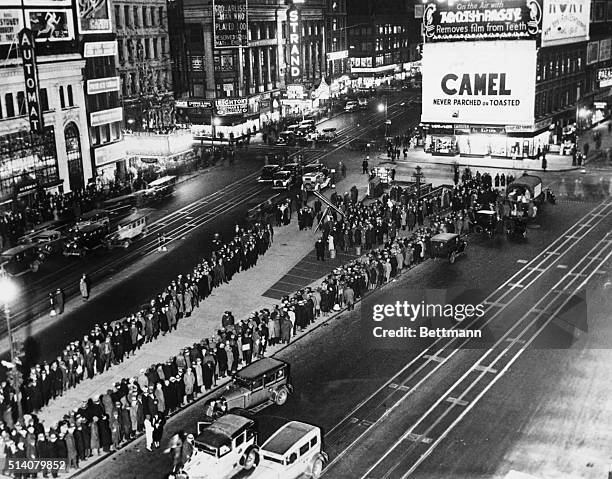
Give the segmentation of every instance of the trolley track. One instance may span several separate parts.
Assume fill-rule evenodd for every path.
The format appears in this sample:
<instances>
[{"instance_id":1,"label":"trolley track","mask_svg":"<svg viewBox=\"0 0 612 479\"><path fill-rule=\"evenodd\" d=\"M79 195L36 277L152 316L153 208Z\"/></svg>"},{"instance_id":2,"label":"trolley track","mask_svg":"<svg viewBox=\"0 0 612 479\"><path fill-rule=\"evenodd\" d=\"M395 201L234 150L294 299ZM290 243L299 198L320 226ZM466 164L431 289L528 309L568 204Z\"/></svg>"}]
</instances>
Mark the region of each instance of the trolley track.
<instances>
[{"instance_id":1,"label":"trolley track","mask_svg":"<svg viewBox=\"0 0 612 479\"><path fill-rule=\"evenodd\" d=\"M253 182L260 172L253 172L213 193L180 208L152 222L149 226L147 236L133 244L131 248L111 259L93 267L76 269L75 262L66 263L51 273L40 276L33 281L28 281L21 295L28 298L27 304L15 305L11 308L12 318L12 326L15 331L28 324L36 317L47 312L49 300L45 292L49 289L62 288L68 299L78 292L78 279L83 272L97 283L114 272L157 251L158 243L157 234L163 234L167 239L167 243L176 242L196 229L222 217L226 213L232 209L244 206L252 198L269 191L269 186ZM356 139L376 129L379 125L363 127L354 124L339 131L339 139L331 150L322 150L299 149L290 154L290 159L302 153L305 163L318 162L340 150ZM389 113L389 118L393 119L408 115L411 110L396 108L400 101L388 105L395 110ZM6 336L6 325L0 323L0 336Z\"/></svg>"},{"instance_id":2,"label":"trolley track","mask_svg":"<svg viewBox=\"0 0 612 479\"><path fill-rule=\"evenodd\" d=\"M326 434L326 443L338 451L328 466L328 470L348 454L408 397L417 391L452 359L470 341L462 338L438 338L385 383L359 404ZM585 219L573 225L552 243L490 294L483 302L485 309L484 320L473 320L466 326L460 322L451 328L483 329L489 327L513 304L532 286L557 264L598 226L612 214L612 202L608 201L601 203L585 215Z\"/></svg>"}]
</instances>

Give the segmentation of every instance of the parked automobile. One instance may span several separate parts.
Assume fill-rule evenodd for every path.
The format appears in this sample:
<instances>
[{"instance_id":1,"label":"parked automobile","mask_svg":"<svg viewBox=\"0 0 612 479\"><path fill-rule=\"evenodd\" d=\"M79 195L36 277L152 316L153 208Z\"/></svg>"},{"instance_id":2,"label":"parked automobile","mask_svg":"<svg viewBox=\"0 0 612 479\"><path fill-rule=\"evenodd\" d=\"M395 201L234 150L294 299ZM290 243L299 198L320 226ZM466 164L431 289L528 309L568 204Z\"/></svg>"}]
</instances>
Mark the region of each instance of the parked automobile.
<instances>
[{"instance_id":1,"label":"parked automobile","mask_svg":"<svg viewBox=\"0 0 612 479\"><path fill-rule=\"evenodd\" d=\"M498 225L498 221L497 212L490 210L478 210L475 214L476 224L473 230L478 234L485 234L491 238L496 234Z\"/></svg>"},{"instance_id":2,"label":"parked automobile","mask_svg":"<svg viewBox=\"0 0 612 479\"><path fill-rule=\"evenodd\" d=\"M261 171L260 175L257 181L261 183L268 183L273 181L274 174L279 171L280 171L281 167L276 164L270 164L264 166Z\"/></svg>"},{"instance_id":3,"label":"parked automobile","mask_svg":"<svg viewBox=\"0 0 612 479\"><path fill-rule=\"evenodd\" d=\"M80 228L76 228L71 231L70 236L64 247L63 255L68 256L76 256L83 257L89 251L97 249L106 246L106 242L109 231L109 224L104 222L100 222L87 225Z\"/></svg>"},{"instance_id":4,"label":"parked automobile","mask_svg":"<svg viewBox=\"0 0 612 479\"><path fill-rule=\"evenodd\" d=\"M194 442L193 456L176 476L177 479L209 478L214 479L229 479L242 470L250 470L258 464L259 460L257 445L257 429L254 421L241 415L227 414L206 427L199 430Z\"/></svg>"},{"instance_id":5,"label":"parked automobile","mask_svg":"<svg viewBox=\"0 0 612 479\"><path fill-rule=\"evenodd\" d=\"M37 245L33 244L22 244L9 249L0 254L0 275L4 274L15 277L20 276L29 272L37 272L45 256L40 253Z\"/></svg>"},{"instance_id":6,"label":"parked automobile","mask_svg":"<svg viewBox=\"0 0 612 479\"><path fill-rule=\"evenodd\" d=\"M295 176L291 171L283 170L274 174L273 183L273 189L282 189L289 190L295 183Z\"/></svg>"},{"instance_id":7,"label":"parked automobile","mask_svg":"<svg viewBox=\"0 0 612 479\"><path fill-rule=\"evenodd\" d=\"M95 209L81 215L77 220L75 227L79 229L85 226L89 225L93 223L110 223L110 215L108 211L104 209Z\"/></svg>"},{"instance_id":8,"label":"parked automobile","mask_svg":"<svg viewBox=\"0 0 612 479\"><path fill-rule=\"evenodd\" d=\"M25 235L18 240L22 244L33 244L37 246L40 254L49 255L63 251L63 246L64 238L61 232L57 230L46 229L44 230L35 231Z\"/></svg>"},{"instance_id":9,"label":"parked automobile","mask_svg":"<svg viewBox=\"0 0 612 479\"><path fill-rule=\"evenodd\" d=\"M121 247L127 249L131 244L135 240L146 235L147 231L147 221L148 217L154 210L149 208L145 208L137 211L117 222L115 231L106 238L107 248Z\"/></svg>"},{"instance_id":10,"label":"parked automobile","mask_svg":"<svg viewBox=\"0 0 612 479\"><path fill-rule=\"evenodd\" d=\"M283 406L293 389L290 383L290 367L288 363L274 358L263 358L252 363L236 373L231 383L215 398L208 401L205 406L207 417L214 419L236 408L246 409L263 408L273 403Z\"/></svg>"},{"instance_id":11,"label":"parked automobile","mask_svg":"<svg viewBox=\"0 0 612 479\"><path fill-rule=\"evenodd\" d=\"M348 101L345 106L344 109L345 112L352 112L358 109L358 102L356 101L351 101Z\"/></svg>"},{"instance_id":12,"label":"parked automobile","mask_svg":"<svg viewBox=\"0 0 612 479\"><path fill-rule=\"evenodd\" d=\"M334 141L337 137L338 136L336 128L324 128L322 134L322 141L328 143Z\"/></svg>"},{"instance_id":13,"label":"parked automobile","mask_svg":"<svg viewBox=\"0 0 612 479\"><path fill-rule=\"evenodd\" d=\"M331 183L330 170L320 163L316 163L305 166L302 176L302 183L305 188L310 191L315 190L321 190L328 187Z\"/></svg>"},{"instance_id":14,"label":"parked automobile","mask_svg":"<svg viewBox=\"0 0 612 479\"><path fill-rule=\"evenodd\" d=\"M522 240L526 239L527 235L527 224L525 219L520 217L505 217L504 220L504 228L507 235L509 239L514 240Z\"/></svg>"},{"instance_id":15,"label":"parked automobile","mask_svg":"<svg viewBox=\"0 0 612 479\"><path fill-rule=\"evenodd\" d=\"M291 131L287 130L281 132L276 142L279 145L294 146L296 143L296 134Z\"/></svg>"},{"instance_id":16,"label":"parked automobile","mask_svg":"<svg viewBox=\"0 0 612 479\"><path fill-rule=\"evenodd\" d=\"M453 264L458 256L465 253L468 244L458 236L460 235L453 233L441 233L434 236L430 239L434 258L443 258L448 259L451 264Z\"/></svg>"},{"instance_id":17,"label":"parked automobile","mask_svg":"<svg viewBox=\"0 0 612 479\"><path fill-rule=\"evenodd\" d=\"M306 477L316 479L320 477L324 465L328 460L328 455L322 451L322 435L319 427L302 422L293 421L284 425L271 436L259 449L260 461L253 473L249 474L250 479L295 479Z\"/></svg>"}]
</instances>

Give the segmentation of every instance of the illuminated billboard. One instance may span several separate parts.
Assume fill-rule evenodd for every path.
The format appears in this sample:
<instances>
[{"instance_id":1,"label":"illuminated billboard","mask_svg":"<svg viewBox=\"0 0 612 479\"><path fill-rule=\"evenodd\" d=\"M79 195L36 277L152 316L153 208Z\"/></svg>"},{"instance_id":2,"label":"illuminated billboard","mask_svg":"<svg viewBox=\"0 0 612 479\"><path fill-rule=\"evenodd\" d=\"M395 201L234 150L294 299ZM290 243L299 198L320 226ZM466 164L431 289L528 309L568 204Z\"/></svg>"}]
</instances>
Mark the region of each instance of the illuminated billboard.
<instances>
[{"instance_id":1,"label":"illuminated billboard","mask_svg":"<svg viewBox=\"0 0 612 479\"><path fill-rule=\"evenodd\" d=\"M544 0L543 7L542 40L542 46L550 46L585 41L589 39L590 7L590 0Z\"/></svg>"},{"instance_id":2,"label":"illuminated billboard","mask_svg":"<svg viewBox=\"0 0 612 479\"><path fill-rule=\"evenodd\" d=\"M422 122L506 125L532 125L534 121L534 107L536 68L536 42L496 41L498 42L465 42L453 45L451 55L448 46L443 43L432 43L424 45L422 64L423 85Z\"/></svg>"},{"instance_id":3,"label":"illuminated billboard","mask_svg":"<svg viewBox=\"0 0 612 479\"><path fill-rule=\"evenodd\" d=\"M497 1L485 0L481 2L431 2L426 5L422 22L423 36L426 42L456 41L537 39L541 31L542 19L542 9L540 0L505 0Z\"/></svg>"}]
</instances>

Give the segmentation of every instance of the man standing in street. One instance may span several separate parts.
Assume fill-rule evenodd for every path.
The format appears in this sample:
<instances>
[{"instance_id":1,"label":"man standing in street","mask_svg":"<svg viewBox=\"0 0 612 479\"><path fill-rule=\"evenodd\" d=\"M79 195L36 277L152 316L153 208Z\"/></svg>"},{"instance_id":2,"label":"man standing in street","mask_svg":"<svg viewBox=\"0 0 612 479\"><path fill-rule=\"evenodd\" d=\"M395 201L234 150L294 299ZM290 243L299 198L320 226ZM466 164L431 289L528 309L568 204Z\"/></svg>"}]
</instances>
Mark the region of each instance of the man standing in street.
<instances>
[{"instance_id":1,"label":"man standing in street","mask_svg":"<svg viewBox=\"0 0 612 479\"><path fill-rule=\"evenodd\" d=\"M317 241L315 242L316 258L318 260L325 261L324 257L325 255L325 244L322 237L319 237Z\"/></svg>"},{"instance_id":2,"label":"man standing in street","mask_svg":"<svg viewBox=\"0 0 612 479\"><path fill-rule=\"evenodd\" d=\"M369 162L369 156L368 156L363 160L362 165L362 174L368 174Z\"/></svg>"},{"instance_id":3,"label":"man standing in street","mask_svg":"<svg viewBox=\"0 0 612 479\"><path fill-rule=\"evenodd\" d=\"M84 301L88 300L90 293L90 283L88 278L86 274L83 274L80 280L79 288L80 290L81 295Z\"/></svg>"}]
</instances>

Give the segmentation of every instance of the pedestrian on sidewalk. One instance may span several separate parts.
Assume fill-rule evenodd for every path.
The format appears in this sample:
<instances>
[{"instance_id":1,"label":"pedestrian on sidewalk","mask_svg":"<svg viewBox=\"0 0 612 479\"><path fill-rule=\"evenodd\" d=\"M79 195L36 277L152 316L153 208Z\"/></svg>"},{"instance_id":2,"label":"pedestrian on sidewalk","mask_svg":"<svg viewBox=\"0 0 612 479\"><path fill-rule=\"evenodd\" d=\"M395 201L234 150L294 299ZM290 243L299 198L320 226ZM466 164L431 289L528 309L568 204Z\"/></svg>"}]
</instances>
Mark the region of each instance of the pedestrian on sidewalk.
<instances>
[{"instance_id":1,"label":"pedestrian on sidewalk","mask_svg":"<svg viewBox=\"0 0 612 479\"><path fill-rule=\"evenodd\" d=\"M163 435L163 431L165 422L164 418L162 414L158 412L154 415L152 423L153 429L153 445L155 448L159 448L161 439Z\"/></svg>"},{"instance_id":2,"label":"pedestrian on sidewalk","mask_svg":"<svg viewBox=\"0 0 612 479\"><path fill-rule=\"evenodd\" d=\"M80 280L79 287L81 295L84 301L88 300L90 295L90 282L86 274L83 274Z\"/></svg>"},{"instance_id":3,"label":"pedestrian on sidewalk","mask_svg":"<svg viewBox=\"0 0 612 479\"><path fill-rule=\"evenodd\" d=\"M147 414L145 417L144 424L145 433L146 449L151 452L152 450L151 448L153 444L153 432L154 430L151 419L151 416Z\"/></svg>"},{"instance_id":4,"label":"pedestrian on sidewalk","mask_svg":"<svg viewBox=\"0 0 612 479\"><path fill-rule=\"evenodd\" d=\"M366 156L362 163L362 174L368 174L369 162L369 156Z\"/></svg>"}]
</instances>

